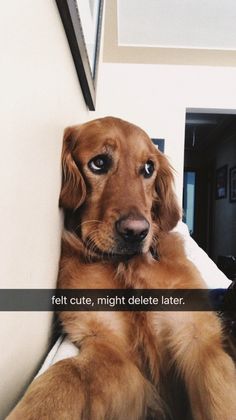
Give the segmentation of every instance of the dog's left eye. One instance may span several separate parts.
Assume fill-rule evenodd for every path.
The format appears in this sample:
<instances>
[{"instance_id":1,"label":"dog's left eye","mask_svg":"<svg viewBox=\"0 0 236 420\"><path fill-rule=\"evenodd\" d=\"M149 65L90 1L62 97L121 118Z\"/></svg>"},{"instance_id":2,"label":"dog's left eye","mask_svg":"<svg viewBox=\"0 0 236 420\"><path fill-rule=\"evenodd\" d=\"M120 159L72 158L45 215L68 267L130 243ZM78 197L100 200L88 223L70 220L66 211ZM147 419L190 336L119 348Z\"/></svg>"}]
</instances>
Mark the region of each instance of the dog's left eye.
<instances>
[{"instance_id":1,"label":"dog's left eye","mask_svg":"<svg viewBox=\"0 0 236 420\"><path fill-rule=\"evenodd\" d=\"M108 155L102 154L104 155L98 155L93 158L89 161L88 166L92 172L98 174L102 174L107 173L111 166L111 159Z\"/></svg>"},{"instance_id":2,"label":"dog's left eye","mask_svg":"<svg viewBox=\"0 0 236 420\"><path fill-rule=\"evenodd\" d=\"M148 160L145 164L142 170L143 176L146 178L150 178L152 175L154 171L154 163L150 160Z\"/></svg>"}]
</instances>

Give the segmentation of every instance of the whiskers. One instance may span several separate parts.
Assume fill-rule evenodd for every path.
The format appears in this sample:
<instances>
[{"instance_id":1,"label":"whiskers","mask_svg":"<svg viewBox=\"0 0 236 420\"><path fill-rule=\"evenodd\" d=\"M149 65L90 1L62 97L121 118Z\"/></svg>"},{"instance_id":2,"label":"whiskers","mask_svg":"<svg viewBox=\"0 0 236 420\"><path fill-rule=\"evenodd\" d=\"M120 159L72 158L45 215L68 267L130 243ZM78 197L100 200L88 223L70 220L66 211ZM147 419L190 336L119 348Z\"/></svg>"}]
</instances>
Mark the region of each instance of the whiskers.
<instances>
[{"instance_id":1,"label":"whiskers","mask_svg":"<svg viewBox=\"0 0 236 420\"><path fill-rule=\"evenodd\" d=\"M110 238L106 238L106 243L104 243L104 239L101 238L101 225L104 222L100 222L100 225L91 231L89 233L87 237L84 242L85 246L85 255L84 255L87 262L91 262L95 260L93 259L98 259L103 261L108 260L112 260L115 254L115 248L114 244L110 245L107 243ZM106 250L103 249L105 248Z\"/></svg>"},{"instance_id":2,"label":"whiskers","mask_svg":"<svg viewBox=\"0 0 236 420\"><path fill-rule=\"evenodd\" d=\"M97 224L104 224L104 222L96 219L91 219L93 220L82 221L84 222L79 222L75 227L75 231L81 230L79 231L81 231L83 226L86 225L92 225L95 229Z\"/></svg>"}]
</instances>

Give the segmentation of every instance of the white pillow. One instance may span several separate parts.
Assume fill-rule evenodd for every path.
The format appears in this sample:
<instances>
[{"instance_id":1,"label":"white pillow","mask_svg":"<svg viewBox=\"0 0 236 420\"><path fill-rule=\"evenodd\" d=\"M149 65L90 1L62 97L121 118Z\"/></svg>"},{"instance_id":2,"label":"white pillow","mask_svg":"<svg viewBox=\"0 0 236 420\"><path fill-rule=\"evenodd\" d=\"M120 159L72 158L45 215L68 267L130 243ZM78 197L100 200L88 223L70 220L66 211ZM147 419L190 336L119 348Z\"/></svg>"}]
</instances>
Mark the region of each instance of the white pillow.
<instances>
[{"instance_id":1,"label":"white pillow","mask_svg":"<svg viewBox=\"0 0 236 420\"><path fill-rule=\"evenodd\" d=\"M202 276L206 283L208 288L212 289L219 288L228 288L231 282L225 275L200 247L198 245L191 237L189 233L188 228L186 224L180 221L177 225L173 230L174 231L180 233L184 240L184 244L187 258L194 263L198 270Z\"/></svg>"}]
</instances>

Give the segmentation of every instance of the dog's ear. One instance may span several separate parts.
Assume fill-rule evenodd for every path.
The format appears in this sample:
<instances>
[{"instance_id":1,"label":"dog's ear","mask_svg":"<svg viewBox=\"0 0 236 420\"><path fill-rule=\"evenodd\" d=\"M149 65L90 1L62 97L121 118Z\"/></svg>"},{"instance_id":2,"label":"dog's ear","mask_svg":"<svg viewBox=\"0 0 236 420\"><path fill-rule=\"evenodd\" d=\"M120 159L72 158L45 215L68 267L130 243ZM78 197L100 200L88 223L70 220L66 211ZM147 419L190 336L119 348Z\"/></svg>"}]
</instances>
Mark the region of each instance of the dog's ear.
<instances>
[{"instance_id":1,"label":"dog's ear","mask_svg":"<svg viewBox=\"0 0 236 420\"><path fill-rule=\"evenodd\" d=\"M155 221L162 231L169 231L174 228L181 217L181 211L177 201L177 199L173 189L174 178L173 175L173 171L166 157L161 153L157 151L158 155L159 169L158 167L155 183L155 193L152 210L154 223Z\"/></svg>"},{"instance_id":2,"label":"dog's ear","mask_svg":"<svg viewBox=\"0 0 236 420\"><path fill-rule=\"evenodd\" d=\"M78 127L69 127L65 129L63 142L62 157L62 184L59 202L60 207L74 210L81 206L85 199L86 193L86 188L84 180L75 161L73 157L73 151L75 147L78 134Z\"/></svg>"}]
</instances>

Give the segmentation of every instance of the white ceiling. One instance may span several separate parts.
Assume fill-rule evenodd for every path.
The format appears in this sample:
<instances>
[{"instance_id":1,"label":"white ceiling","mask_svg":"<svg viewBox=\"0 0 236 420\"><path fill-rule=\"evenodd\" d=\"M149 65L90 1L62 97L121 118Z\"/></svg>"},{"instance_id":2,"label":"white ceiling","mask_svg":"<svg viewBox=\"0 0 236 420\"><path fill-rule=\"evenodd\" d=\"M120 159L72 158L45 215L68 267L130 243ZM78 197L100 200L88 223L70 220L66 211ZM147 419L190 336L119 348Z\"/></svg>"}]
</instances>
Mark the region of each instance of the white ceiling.
<instances>
[{"instance_id":1,"label":"white ceiling","mask_svg":"<svg viewBox=\"0 0 236 420\"><path fill-rule=\"evenodd\" d=\"M145 47L152 47L204 49L231 50L236 50L236 0L117 0L118 34L118 46Z\"/></svg>"}]
</instances>

